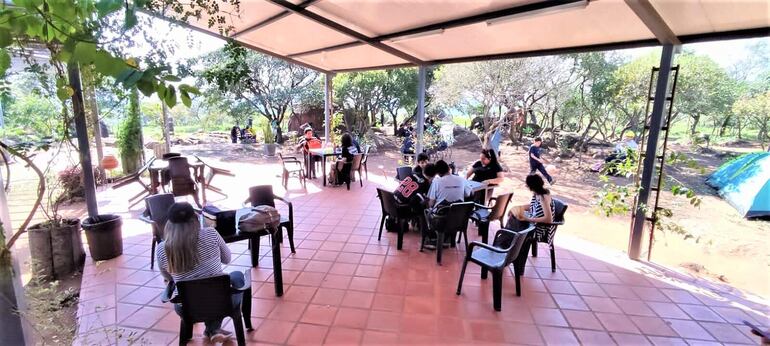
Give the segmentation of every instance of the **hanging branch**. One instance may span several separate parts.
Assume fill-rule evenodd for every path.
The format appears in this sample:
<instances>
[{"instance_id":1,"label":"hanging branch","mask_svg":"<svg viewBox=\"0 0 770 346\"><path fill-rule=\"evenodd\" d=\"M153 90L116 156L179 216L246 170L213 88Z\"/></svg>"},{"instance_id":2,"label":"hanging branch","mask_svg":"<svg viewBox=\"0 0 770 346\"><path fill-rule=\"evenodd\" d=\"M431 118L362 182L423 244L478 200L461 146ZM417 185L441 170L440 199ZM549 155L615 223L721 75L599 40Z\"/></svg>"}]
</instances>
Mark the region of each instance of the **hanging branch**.
<instances>
[{"instance_id":1,"label":"hanging branch","mask_svg":"<svg viewBox=\"0 0 770 346\"><path fill-rule=\"evenodd\" d=\"M37 210L40 206L46 190L45 183L45 177L42 171L34 163L31 159L18 151L10 147L6 144L0 141L0 147L7 151L12 155L19 158L26 163L28 167L32 168L38 176L38 191L37 198L24 222L20 226L17 230L6 243L6 248L10 250L16 241L26 230L33 218Z\"/></svg>"}]
</instances>

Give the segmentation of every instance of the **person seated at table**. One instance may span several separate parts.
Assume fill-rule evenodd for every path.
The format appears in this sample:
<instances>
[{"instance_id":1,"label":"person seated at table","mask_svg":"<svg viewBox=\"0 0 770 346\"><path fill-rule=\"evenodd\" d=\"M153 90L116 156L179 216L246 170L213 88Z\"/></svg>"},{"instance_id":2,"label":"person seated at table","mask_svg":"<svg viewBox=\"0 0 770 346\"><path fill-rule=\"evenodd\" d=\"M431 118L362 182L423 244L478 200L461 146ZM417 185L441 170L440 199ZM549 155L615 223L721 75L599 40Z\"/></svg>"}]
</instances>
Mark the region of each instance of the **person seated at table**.
<instances>
[{"instance_id":1,"label":"person seated at table","mask_svg":"<svg viewBox=\"0 0 770 346\"><path fill-rule=\"evenodd\" d=\"M155 253L161 274L166 280L176 282L205 278L223 274L222 264L228 264L231 260L231 253L229 248L216 230L210 227L202 228L193 208L188 202L173 203L168 212L168 220L164 229L164 239L158 246ZM215 343L223 342L232 336L232 332L221 329L222 319L206 321L204 335ZM245 278L242 272L236 271L230 273L231 285L236 288L243 287ZM239 304L242 299L242 293L232 295L233 304ZM181 316L182 308L181 304L175 304L175 311Z\"/></svg>"},{"instance_id":2,"label":"person seated at table","mask_svg":"<svg viewBox=\"0 0 770 346\"><path fill-rule=\"evenodd\" d=\"M461 202L471 195L471 189L464 178L457 175L450 174L450 169L448 164L444 160L440 160L435 163L436 171L439 177L435 178L431 183L428 193L428 205L429 209L425 212L427 222L431 222L432 216L442 214L442 208L456 202ZM427 234L428 240L426 247L430 249L431 247L435 248L435 234Z\"/></svg>"},{"instance_id":3,"label":"person seated at table","mask_svg":"<svg viewBox=\"0 0 770 346\"><path fill-rule=\"evenodd\" d=\"M425 153L424 152L417 155L417 157L416 162L417 160L416 166L412 169L413 173L422 173L423 169L429 164L429 156Z\"/></svg>"},{"instance_id":4,"label":"person seated at table","mask_svg":"<svg viewBox=\"0 0 770 346\"><path fill-rule=\"evenodd\" d=\"M503 170L498 161L497 156L493 149L482 149L480 156L480 160L474 163L471 169L466 173L466 179L487 184L500 184L503 180Z\"/></svg>"},{"instance_id":5,"label":"person seated at table","mask_svg":"<svg viewBox=\"0 0 770 346\"><path fill-rule=\"evenodd\" d=\"M296 151L302 150L303 153L307 153L309 149L322 148L322 142L319 137L316 136L312 128L308 126L304 128L303 135L302 139L298 143L295 148Z\"/></svg>"},{"instance_id":6,"label":"person seated at table","mask_svg":"<svg viewBox=\"0 0 770 346\"><path fill-rule=\"evenodd\" d=\"M344 133L341 137L340 154L338 159L333 163L329 178L329 183L334 186L340 186L343 182L342 177L350 174L351 165L354 155L358 154L358 150L353 144L352 136L348 133Z\"/></svg>"},{"instance_id":7,"label":"person seated at table","mask_svg":"<svg viewBox=\"0 0 770 346\"><path fill-rule=\"evenodd\" d=\"M434 164L427 164L418 172L414 171L407 177L401 181L394 193L396 201L409 206L412 216L417 218L420 229L424 229L425 224L424 215L424 211L427 206L427 199L426 197L432 181L436 175L436 169Z\"/></svg>"},{"instance_id":8,"label":"person seated at table","mask_svg":"<svg viewBox=\"0 0 770 346\"><path fill-rule=\"evenodd\" d=\"M530 224L536 224L535 236L538 241L544 241L550 238L557 227L540 224L543 223L552 223L555 212L555 205L550 194L550 190L545 187L545 182L541 176L536 174L531 174L527 176L525 181L528 188L532 193L532 197L528 206L512 207L509 213L509 219L506 228L511 230L518 231L528 228Z\"/></svg>"}]
</instances>

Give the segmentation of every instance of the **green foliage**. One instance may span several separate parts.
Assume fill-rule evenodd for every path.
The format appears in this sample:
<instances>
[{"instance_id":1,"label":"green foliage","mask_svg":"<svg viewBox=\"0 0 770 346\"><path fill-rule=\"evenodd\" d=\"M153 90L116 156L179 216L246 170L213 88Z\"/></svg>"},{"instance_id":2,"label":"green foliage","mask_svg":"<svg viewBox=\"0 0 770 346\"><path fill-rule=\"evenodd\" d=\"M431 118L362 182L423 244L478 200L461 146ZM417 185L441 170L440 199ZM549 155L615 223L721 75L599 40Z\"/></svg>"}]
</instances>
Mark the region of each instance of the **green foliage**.
<instances>
[{"instance_id":1,"label":"green foliage","mask_svg":"<svg viewBox=\"0 0 770 346\"><path fill-rule=\"evenodd\" d=\"M117 145L121 161L123 172L128 174L136 171L140 165L141 155L143 148L141 129L141 124L139 106L139 97L137 91L133 90L130 96L129 103L129 110L127 116L120 125L117 134Z\"/></svg>"},{"instance_id":2,"label":"green foliage","mask_svg":"<svg viewBox=\"0 0 770 346\"><path fill-rule=\"evenodd\" d=\"M757 136L757 140L764 144L770 142L770 91L763 93L759 93L753 96L741 98L733 104L732 109L733 113L745 124L750 124L759 129Z\"/></svg>"},{"instance_id":3,"label":"green foliage","mask_svg":"<svg viewBox=\"0 0 770 346\"><path fill-rule=\"evenodd\" d=\"M265 122L261 127L262 132L265 145L266 144L274 144L275 142L275 138L271 127L269 123Z\"/></svg>"}]
</instances>

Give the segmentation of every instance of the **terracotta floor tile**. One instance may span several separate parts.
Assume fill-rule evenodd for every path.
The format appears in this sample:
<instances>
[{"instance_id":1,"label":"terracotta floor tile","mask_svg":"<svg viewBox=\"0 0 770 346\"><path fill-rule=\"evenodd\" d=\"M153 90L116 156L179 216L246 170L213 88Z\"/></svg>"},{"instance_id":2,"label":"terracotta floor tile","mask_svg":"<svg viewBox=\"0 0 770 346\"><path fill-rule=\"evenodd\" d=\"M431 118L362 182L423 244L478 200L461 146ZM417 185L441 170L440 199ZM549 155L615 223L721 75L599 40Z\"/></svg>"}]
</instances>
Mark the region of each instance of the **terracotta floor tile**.
<instances>
[{"instance_id":1,"label":"terracotta floor tile","mask_svg":"<svg viewBox=\"0 0 770 346\"><path fill-rule=\"evenodd\" d=\"M702 340L714 340L714 338L703 328L695 321L686 320L668 319L664 319L676 333L680 336L684 338L688 338Z\"/></svg>"},{"instance_id":2,"label":"terracotta floor tile","mask_svg":"<svg viewBox=\"0 0 770 346\"><path fill-rule=\"evenodd\" d=\"M635 316L629 316L634 323L641 331L642 333L647 335L668 336L677 336L677 333L672 329L669 326L663 319L657 317Z\"/></svg>"},{"instance_id":3,"label":"terracotta floor tile","mask_svg":"<svg viewBox=\"0 0 770 346\"><path fill-rule=\"evenodd\" d=\"M530 311L535 323L539 325L560 326L565 327L569 326L567 322L564 318L559 309L541 308L531 308Z\"/></svg>"},{"instance_id":4,"label":"terracotta floor tile","mask_svg":"<svg viewBox=\"0 0 770 346\"><path fill-rule=\"evenodd\" d=\"M573 286L571 285L569 281L551 280L541 280L550 293L569 294L577 294L577 292Z\"/></svg>"},{"instance_id":5,"label":"terracotta floor tile","mask_svg":"<svg viewBox=\"0 0 770 346\"><path fill-rule=\"evenodd\" d=\"M586 311L590 310L589 308L579 295L552 294L553 298L561 309L582 310Z\"/></svg>"},{"instance_id":6,"label":"terracotta floor tile","mask_svg":"<svg viewBox=\"0 0 770 346\"><path fill-rule=\"evenodd\" d=\"M321 326L299 323L295 327L288 340L288 344L293 345L319 345L323 343L329 328L325 326Z\"/></svg>"},{"instance_id":7,"label":"terracotta floor tile","mask_svg":"<svg viewBox=\"0 0 770 346\"><path fill-rule=\"evenodd\" d=\"M394 332L398 332L400 327L401 314L396 313L392 312L378 311L371 311L369 315L367 324L366 329L371 330L376 330Z\"/></svg>"},{"instance_id":8,"label":"terracotta floor tile","mask_svg":"<svg viewBox=\"0 0 770 346\"><path fill-rule=\"evenodd\" d=\"M742 324L744 320L754 323L756 325L761 324L743 311L737 308L727 307L712 307L712 309L728 322L735 324Z\"/></svg>"},{"instance_id":9,"label":"terracotta floor tile","mask_svg":"<svg viewBox=\"0 0 770 346\"><path fill-rule=\"evenodd\" d=\"M252 317L256 317L261 318L267 317L276 305L277 304L276 300L272 299L262 299L256 298L258 299L252 299Z\"/></svg>"},{"instance_id":10,"label":"terracotta floor tile","mask_svg":"<svg viewBox=\"0 0 770 346\"><path fill-rule=\"evenodd\" d=\"M595 313L595 314L605 328L607 330L611 332L634 333L640 333L640 331L626 315L621 314L599 313Z\"/></svg>"},{"instance_id":11,"label":"terracotta floor tile","mask_svg":"<svg viewBox=\"0 0 770 346\"><path fill-rule=\"evenodd\" d=\"M329 274L322 280L321 287L329 288L342 289L347 289L353 277L349 276L341 275Z\"/></svg>"},{"instance_id":12,"label":"terracotta floor tile","mask_svg":"<svg viewBox=\"0 0 770 346\"><path fill-rule=\"evenodd\" d=\"M398 341L398 334L391 332L384 332L378 331L366 330L363 337L362 344L367 345L395 345Z\"/></svg>"},{"instance_id":13,"label":"terracotta floor tile","mask_svg":"<svg viewBox=\"0 0 770 346\"><path fill-rule=\"evenodd\" d=\"M619 308L611 298L597 297L583 297L583 299L592 311L597 312L618 313L622 313L621 309Z\"/></svg>"},{"instance_id":14,"label":"terracotta floor tile","mask_svg":"<svg viewBox=\"0 0 770 346\"><path fill-rule=\"evenodd\" d=\"M170 312L168 309L144 306L139 309L131 315L120 322L119 325L123 326L148 329Z\"/></svg>"},{"instance_id":15,"label":"terracotta floor tile","mask_svg":"<svg viewBox=\"0 0 770 346\"><path fill-rule=\"evenodd\" d=\"M624 285L604 284L600 284L601 288L606 292L608 296L612 298L629 299L636 299L636 300L640 299L629 287Z\"/></svg>"},{"instance_id":16,"label":"terracotta floor tile","mask_svg":"<svg viewBox=\"0 0 770 346\"><path fill-rule=\"evenodd\" d=\"M303 272L294 280L294 284L297 285L312 286L316 287L320 286L323 280L326 275L325 273Z\"/></svg>"},{"instance_id":17,"label":"terracotta floor tile","mask_svg":"<svg viewBox=\"0 0 770 346\"><path fill-rule=\"evenodd\" d=\"M544 342L537 327L533 324L515 323L505 323L503 326L503 333L505 342L507 343L523 345L544 345Z\"/></svg>"},{"instance_id":18,"label":"terracotta floor tile","mask_svg":"<svg viewBox=\"0 0 770 346\"><path fill-rule=\"evenodd\" d=\"M632 290L642 299L646 301L665 302L670 302L671 300L662 293L659 289L652 287L632 287Z\"/></svg>"},{"instance_id":19,"label":"terracotta floor tile","mask_svg":"<svg viewBox=\"0 0 770 346\"><path fill-rule=\"evenodd\" d=\"M305 303L310 302L318 289L314 287L304 286L289 286L285 291L283 299L287 301Z\"/></svg>"},{"instance_id":20,"label":"terracotta floor tile","mask_svg":"<svg viewBox=\"0 0 770 346\"><path fill-rule=\"evenodd\" d=\"M469 329L473 340L479 342L483 342L500 343L505 341L505 336L503 327L499 324L495 322L471 321L469 324Z\"/></svg>"},{"instance_id":21,"label":"terracotta floor tile","mask_svg":"<svg viewBox=\"0 0 770 346\"><path fill-rule=\"evenodd\" d=\"M674 303L656 302L647 302L646 304L659 316L665 318L689 319L689 316L683 311Z\"/></svg>"},{"instance_id":22,"label":"terracotta floor tile","mask_svg":"<svg viewBox=\"0 0 770 346\"><path fill-rule=\"evenodd\" d=\"M374 297L372 308L374 310L388 311L395 312L401 312L403 307L404 301L404 297L400 295L396 295L382 294L377 293Z\"/></svg>"},{"instance_id":23,"label":"terracotta floor tile","mask_svg":"<svg viewBox=\"0 0 770 346\"><path fill-rule=\"evenodd\" d=\"M358 264L350 263L339 263L335 262L330 269L329 272L331 274L352 276L354 274Z\"/></svg>"},{"instance_id":24,"label":"terracotta floor tile","mask_svg":"<svg viewBox=\"0 0 770 346\"><path fill-rule=\"evenodd\" d=\"M567 328L548 327L544 326L539 326L541 334L545 341L547 345L578 345L580 344L571 329Z\"/></svg>"},{"instance_id":25,"label":"terracotta floor tile","mask_svg":"<svg viewBox=\"0 0 770 346\"><path fill-rule=\"evenodd\" d=\"M675 346L689 346L689 343L684 340L684 339L673 337L652 336L648 336L648 338L654 345L659 346L664 346L668 345Z\"/></svg>"},{"instance_id":26,"label":"terracotta floor tile","mask_svg":"<svg viewBox=\"0 0 770 346\"><path fill-rule=\"evenodd\" d=\"M654 311L647 306L644 301L631 299L613 299L616 304L624 313L628 315L651 316L657 316Z\"/></svg>"},{"instance_id":27,"label":"terracotta floor tile","mask_svg":"<svg viewBox=\"0 0 770 346\"><path fill-rule=\"evenodd\" d=\"M374 298L374 293L367 292L351 291L347 291L342 301L341 306L366 309L370 309Z\"/></svg>"},{"instance_id":28,"label":"terracotta floor tile","mask_svg":"<svg viewBox=\"0 0 770 346\"><path fill-rule=\"evenodd\" d=\"M616 343L608 333L603 331L587 330L577 329L573 330L581 344L586 345L615 345Z\"/></svg>"},{"instance_id":29,"label":"terracotta floor tile","mask_svg":"<svg viewBox=\"0 0 770 346\"><path fill-rule=\"evenodd\" d=\"M363 337L364 331L356 329L345 328L337 327L332 327L328 332L324 343L327 345L356 345L360 343Z\"/></svg>"},{"instance_id":30,"label":"terracotta floor tile","mask_svg":"<svg viewBox=\"0 0 770 346\"><path fill-rule=\"evenodd\" d=\"M436 314L438 311L438 305L435 300L431 299L427 299L423 297L407 297L404 299L403 312L406 314Z\"/></svg>"},{"instance_id":31,"label":"terracotta floor tile","mask_svg":"<svg viewBox=\"0 0 770 346\"><path fill-rule=\"evenodd\" d=\"M324 273L328 272L334 263L335 262L319 261L311 261L305 266L304 271L311 272L319 272Z\"/></svg>"},{"instance_id":32,"label":"terracotta floor tile","mask_svg":"<svg viewBox=\"0 0 770 346\"><path fill-rule=\"evenodd\" d=\"M254 335L258 341L269 343L285 343L294 328L295 324L294 322L290 322L269 320L264 320Z\"/></svg>"},{"instance_id":33,"label":"terracotta floor tile","mask_svg":"<svg viewBox=\"0 0 770 346\"><path fill-rule=\"evenodd\" d=\"M308 304L303 303L291 302L279 302L268 316L268 318L273 320L292 321L297 321L303 313L307 305Z\"/></svg>"},{"instance_id":34,"label":"terracotta floor tile","mask_svg":"<svg viewBox=\"0 0 770 346\"><path fill-rule=\"evenodd\" d=\"M335 318L333 325L340 327L347 327L351 328L362 329L366 327L369 316L369 310L341 307L338 311Z\"/></svg>"},{"instance_id":35,"label":"terracotta floor tile","mask_svg":"<svg viewBox=\"0 0 770 346\"><path fill-rule=\"evenodd\" d=\"M568 322L571 327L585 329L602 330L604 329L602 325L593 313L589 311L562 310L562 313Z\"/></svg>"},{"instance_id":36,"label":"terracotta floor tile","mask_svg":"<svg viewBox=\"0 0 770 346\"><path fill-rule=\"evenodd\" d=\"M373 278L359 277L357 276L352 278L350 282L349 289L353 290L357 290L371 292L375 292L378 284L378 280Z\"/></svg>"},{"instance_id":37,"label":"terracotta floor tile","mask_svg":"<svg viewBox=\"0 0 770 346\"><path fill-rule=\"evenodd\" d=\"M383 266L375 265L370 265L360 264L357 269L355 273L356 276L359 276L373 278L378 278L380 275Z\"/></svg>"},{"instance_id":38,"label":"terracotta floor tile","mask_svg":"<svg viewBox=\"0 0 770 346\"><path fill-rule=\"evenodd\" d=\"M438 331L437 320L434 316L428 315L405 314L401 316L400 325L400 329L401 333L433 336L437 335Z\"/></svg>"},{"instance_id":39,"label":"terracotta floor tile","mask_svg":"<svg viewBox=\"0 0 770 346\"><path fill-rule=\"evenodd\" d=\"M315 304L328 305L335 306L341 303L346 291L344 290L325 288L319 288L316 293L311 302Z\"/></svg>"},{"instance_id":40,"label":"terracotta floor tile","mask_svg":"<svg viewBox=\"0 0 770 346\"><path fill-rule=\"evenodd\" d=\"M336 306L309 304L306 309L300 318L300 322L304 323L324 325L332 325L338 309Z\"/></svg>"},{"instance_id":41,"label":"terracotta floor tile","mask_svg":"<svg viewBox=\"0 0 770 346\"><path fill-rule=\"evenodd\" d=\"M674 289L661 289L660 291L671 300L676 303L687 304L700 304L701 302L688 292L684 290Z\"/></svg>"},{"instance_id":42,"label":"terracotta floor tile","mask_svg":"<svg viewBox=\"0 0 770 346\"><path fill-rule=\"evenodd\" d=\"M700 325L710 333L715 338L720 342L748 344L756 342L756 338L749 339L733 326L726 323L704 322L700 322Z\"/></svg>"}]
</instances>

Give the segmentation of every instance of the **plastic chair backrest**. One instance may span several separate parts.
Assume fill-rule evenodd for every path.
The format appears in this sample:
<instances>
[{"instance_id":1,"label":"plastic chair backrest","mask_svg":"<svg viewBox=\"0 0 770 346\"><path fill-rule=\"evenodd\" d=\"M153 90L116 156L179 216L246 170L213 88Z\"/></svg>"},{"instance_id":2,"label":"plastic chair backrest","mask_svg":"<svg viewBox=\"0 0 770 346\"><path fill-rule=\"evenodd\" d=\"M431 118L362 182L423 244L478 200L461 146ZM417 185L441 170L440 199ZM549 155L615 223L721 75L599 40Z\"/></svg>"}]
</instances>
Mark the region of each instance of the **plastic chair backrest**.
<instances>
[{"instance_id":1,"label":"plastic chair backrest","mask_svg":"<svg viewBox=\"0 0 770 346\"><path fill-rule=\"evenodd\" d=\"M179 179L192 180L190 170L190 166L186 157L172 157L168 159L168 170L170 178L173 180Z\"/></svg>"},{"instance_id":2,"label":"plastic chair backrest","mask_svg":"<svg viewBox=\"0 0 770 346\"><path fill-rule=\"evenodd\" d=\"M468 221L472 213L475 206L474 202L458 202L450 205L447 210L443 210L443 215L439 220L438 228L444 230L445 234L447 232L454 233L462 230L467 227Z\"/></svg>"},{"instance_id":3,"label":"plastic chair backrest","mask_svg":"<svg viewBox=\"0 0 770 346\"><path fill-rule=\"evenodd\" d=\"M249 201L252 206L266 205L268 206L275 207L275 203L273 190L271 185L260 185L249 188Z\"/></svg>"},{"instance_id":4,"label":"plastic chair backrest","mask_svg":"<svg viewBox=\"0 0 770 346\"><path fill-rule=\"evenodd\" d=\"M167 160L174 157L180 157L181 155L181 153L169 152L171 153L166 153L162 155L162 159L165 160Z\"/></svg>"},{"instance_id":5,"label":"plastic chair backrest","mask_svg":"<svg viewBox=\"0 0 770 346\"><path fill-rule=\"evenodd\" d=\"M232 293L230 279L229 275L224 274L216 276L194 280L177 282L176 284L182 306L182 318L187 323L192 323L223 319L224 317L231 316L233 312Z\"/></svg>"},{"instance_id":6,"label":"plastic chair backrest","mask_svg":"<svg viewBox=\"0 0 770 346\"><path fill-rule=\"evenodd\" d=\"M411 175L412 171L412 167L408 166L401 166L403 167L398 167L396 170L397 175L397 180L401 181L410 175Z\"/></svg>"},{"instance_id":7,"label":"plastic chair backrest","mask_svg":"<svg viewBox=\"0 0 770 346\"><path fill-rule=\"evenodd\" d=\"M563 202L559 199L553 198L555 213L553 221L556 222L563 222L564 220L564 216L568 207L568 205Z\"/></svg>"},{"instance_id":8,"label":"plastic chair backrest","mask_svg":"<svg viewBox=\"0 0 770 346\"><path fill-rule=\"evenodd\" d=\"M396 201L393 193L389 191L381 189L382 188L377 188L378 196L381 202L381 207L384 214L393 216L397 216L397 210Z\"/></svg>"},{"instance_id":9,"label":"plastic chair backrest","mask_svg":"<svg viewBox=\"0 0 770 346\"><path fill-rule=\"evenodd\" d=\"M361 167L362 157L364 155L360 154L355 154L354 156L353 154L353 159L351 162L351 172L356 171Z\"/></svg>"},{"instance_id":10,"label":"plastic chair backrest","mask_svg":"<svg viewBox=\"0 0 770 346\"><path fill-rule=\"evenodd\" d=\"M522 249L528 237L534 236L534 226L530 226L530 227L522 231L516 233L516 237L513 245L508 252L505 263L506 266L515 261Z\"/></svg>"},{"instance_id":11,"label":"plastic chair backrest","mask_svg":"<svg viewBox=\"0 0 770 346\"><path fill-rule=\"evenodd\" d=\"M161 233L163 231L168 217L168 209L175 203L174 195L170 193L163 194L160 194L149 196L145 198L145 204L150 218L158 227ZM162 237L162 234L157 235Z\"/></svg>"},{"instance_id":12,"label":"plastic chair backrest","mask_svg":"<svg viewBox=\"0 0 770 346\"><path fill-rule=\"evenodd\" d=\"M504 194L497 196L494 206L490 212L489 220L497 220L503 217L511 199L513 194L509 192L508 194Z\"/></svg>"}]
</instances>

